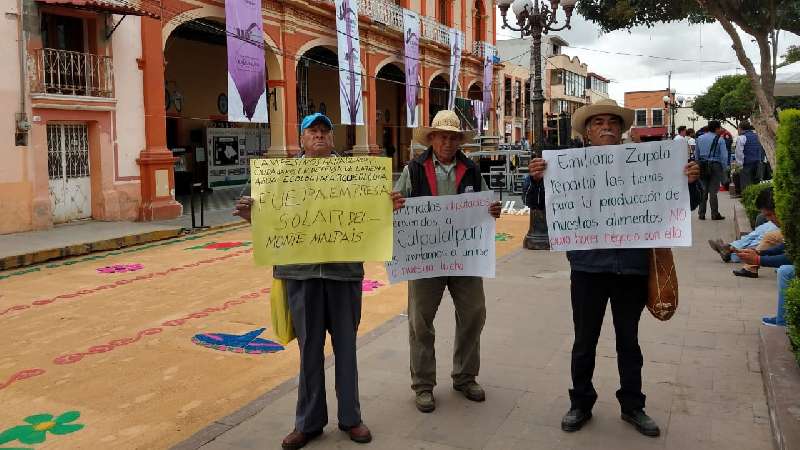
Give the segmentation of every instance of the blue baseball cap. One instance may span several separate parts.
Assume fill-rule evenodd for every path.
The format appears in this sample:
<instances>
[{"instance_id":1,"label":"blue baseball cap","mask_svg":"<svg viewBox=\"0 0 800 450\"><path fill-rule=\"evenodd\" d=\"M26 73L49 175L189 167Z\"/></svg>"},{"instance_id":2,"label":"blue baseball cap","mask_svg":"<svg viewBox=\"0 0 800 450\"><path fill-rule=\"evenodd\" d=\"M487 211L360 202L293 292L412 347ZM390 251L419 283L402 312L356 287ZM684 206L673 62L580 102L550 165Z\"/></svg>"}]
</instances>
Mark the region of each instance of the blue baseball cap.
<instances>
[{"instance_id":1,"label":"blue baseball cap","mask_svg":"<svg viewBox=\"0 0 800 450\"><path fill-rule=\"evenodd\" d=\"M322 123L326 125L329 129L333 129L333 125L330 119L325 115L321 113L314 113L303 118L300 129L301 133L306 129L318 123Z\"/></svg>"}]
</instances>

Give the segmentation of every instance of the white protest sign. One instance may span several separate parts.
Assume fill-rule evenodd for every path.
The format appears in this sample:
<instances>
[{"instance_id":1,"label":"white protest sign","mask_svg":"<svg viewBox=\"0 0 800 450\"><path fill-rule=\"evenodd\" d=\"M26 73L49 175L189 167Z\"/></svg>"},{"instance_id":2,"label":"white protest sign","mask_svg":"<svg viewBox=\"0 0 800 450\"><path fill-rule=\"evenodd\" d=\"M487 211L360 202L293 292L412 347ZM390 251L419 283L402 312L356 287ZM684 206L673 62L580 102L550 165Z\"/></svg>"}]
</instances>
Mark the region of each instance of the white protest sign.
<instances>
[{"instance_id":1,"label":"white protest sign","mask_svg":"<svg viewBox=\"0 0 800 450\"><path fill-rule=\"evenodd\" d=\"M403 209L394 212L394 240L393 259L385 264L390 283L442 276L472 276L495 277L495 219L488 213L488 208L493 201L493 191L481 192L447 196L432 196L408 198Z\"/></svg>"},{"instance_id":2,"label":"white protest sign","mask_svg":"<svg viewBox=\"0 0 800 450\"><path fill-rule=\"evenodd\" d=\"M547 163L544 180L548 231L551 250L560 251L612 248L647 248L691 246L691 215L688 185L684 170L687 161L684 143L673 141L659 141L636 144L592 147L543 151L543 157Z\"/></svg>"}]
</instances>

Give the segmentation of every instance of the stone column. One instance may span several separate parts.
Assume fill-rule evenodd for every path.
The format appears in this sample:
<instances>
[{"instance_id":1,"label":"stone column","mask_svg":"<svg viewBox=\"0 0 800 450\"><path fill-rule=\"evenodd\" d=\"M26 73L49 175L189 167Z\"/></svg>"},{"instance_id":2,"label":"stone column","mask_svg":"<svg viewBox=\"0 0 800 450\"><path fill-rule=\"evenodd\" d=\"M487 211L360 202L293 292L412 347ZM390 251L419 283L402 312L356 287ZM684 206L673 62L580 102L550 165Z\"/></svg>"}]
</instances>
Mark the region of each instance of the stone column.
<instances>
[{"instance_id":1,"label":"stone column","mask_svg":"<svg viewBox=\"0 0 800 450\"><path fill-rule=\"evenodd\" d=\"M166 117L164 91L164 66L162 42L162 26L160 20L142 16L141 23L142 57L140 64L143 74L143 89L146 147L141 152L137 162L140 166L141 200L138 215L139 221L150 221L171 219L181 216L183 206L174 199L175 188L173 165L175 160L171 151L166 146Z\"/></svg>"}]
</instances>

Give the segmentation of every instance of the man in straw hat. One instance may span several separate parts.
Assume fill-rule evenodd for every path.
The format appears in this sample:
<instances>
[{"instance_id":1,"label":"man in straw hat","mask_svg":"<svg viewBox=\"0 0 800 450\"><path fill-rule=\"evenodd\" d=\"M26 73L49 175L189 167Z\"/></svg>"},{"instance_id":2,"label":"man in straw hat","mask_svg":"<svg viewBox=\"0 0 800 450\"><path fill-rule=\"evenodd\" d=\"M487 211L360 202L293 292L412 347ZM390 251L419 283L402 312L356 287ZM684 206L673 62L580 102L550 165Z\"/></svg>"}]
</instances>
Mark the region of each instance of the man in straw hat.
<instances>
[{"instance_id":1,"label":"man in straw hat","mask_svg":"<svg viewBox=\"0 0 800 450\"><path fill-rule=\"evenodd\" d=\"M482 277L456 277L439 277L409 281L408 319L409 323L410 365L416 407L422 412L428 413L435 409L435 401L432 392L436 382L436 365L434 348L435 332L433 322L446 286L453 299L457 318L452 371L453 387L471 401L481 402L485 400L485 392L476 381L480 364L479 343L486 316L485 301ZM444 110L437 113L430 127L418 127L414 132L415 141L429 147L423 154L409 163L394 188L405 197L451 195L489 190L480 173L479 167L460 150L459 145L474 138L474 132L461 130L459 117L452 110ZM488 211L494 218L499 218L501 210L500 202L493 202Z\"/></svg>"},{"instance_id":2,"label":"man in straw hat","mask_svg":"<svg viewBox=\"0 0 800 450\"><path fill-rule=\"evenodd\" d=\"M610 300L616 339L617 358L621 386L616 395L621 407L622 419L632 424L642 434L654 437L660 434L659 426L645 412L645 395L641 392L643 357L638 342L638 326L641 314L647 301L649 268L648 249L600 249L594 250L566 252L571 268L571 298L575 338L572 351L571 371L573 387L569 392L571 407L561 421L562 430L570 432L579 430L592 416L592 409L597 397L592 381L595 364L596 348L600 334L607 302ZM632 126L635 111L617 105L614 100L602 100L594 104L581 107L572 115L572 129L583 135L589 146L621 145L622 134ZM530 162L529 169L533 182L528 192L528 204L543 208L545 187L542 181L547 166L543 159L537 158ZM699 204L700 190L696 182L699 177L699 168L694 161L684 167L689 184L692 210Z\"/></svg>"}]
</instances>

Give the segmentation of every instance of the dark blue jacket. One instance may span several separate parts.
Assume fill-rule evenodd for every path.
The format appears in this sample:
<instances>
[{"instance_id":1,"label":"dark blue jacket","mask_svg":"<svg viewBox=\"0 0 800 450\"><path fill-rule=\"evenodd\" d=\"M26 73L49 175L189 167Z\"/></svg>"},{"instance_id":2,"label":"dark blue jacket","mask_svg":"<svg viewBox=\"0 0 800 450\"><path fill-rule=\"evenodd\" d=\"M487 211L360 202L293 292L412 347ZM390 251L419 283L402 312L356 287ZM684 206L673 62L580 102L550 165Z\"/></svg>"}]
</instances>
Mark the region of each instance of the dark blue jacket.
<instances>
[{"instance_id":1,"label":"dark blue jacket","mask_svg":"<svg viewBox=\"0 0 800 450\"><path fill-rule=\"evenodd\" d=\"M597 249L595 250L567 251L567 255L572 271L596 273L609 273L629 275L649 275L649 249ZM533 209L545 209L545 192L543 180L534 181L526 193L527 206ZM702 193L699 182L689 184L690 203L692 211L699 205Z\"/></svg>"},{"instance_id":2,"label":"dark blue jacket","mask_svg":"<svg viewBox=\"0 0 800 450\"><path fill-rule=\"evenodd\" d=\"M762 162L763 148L759 139L758 135L751 130L749 130L744 133L746 139L743 150L744 158L743 164L747 165Z\"/></svg>"},{"instance_id":3,"label":"dark blue jacket","mask_svg":"<svg viewBox=\"0 0 800 450\"><path fill-rule=\"evenodd\" d=\"M760 251L760 266L777 268L783 265L789 265L793 264L791 260L785 252L785 244L782 243L768 249Z\"/></svg>"}]
</instances>

